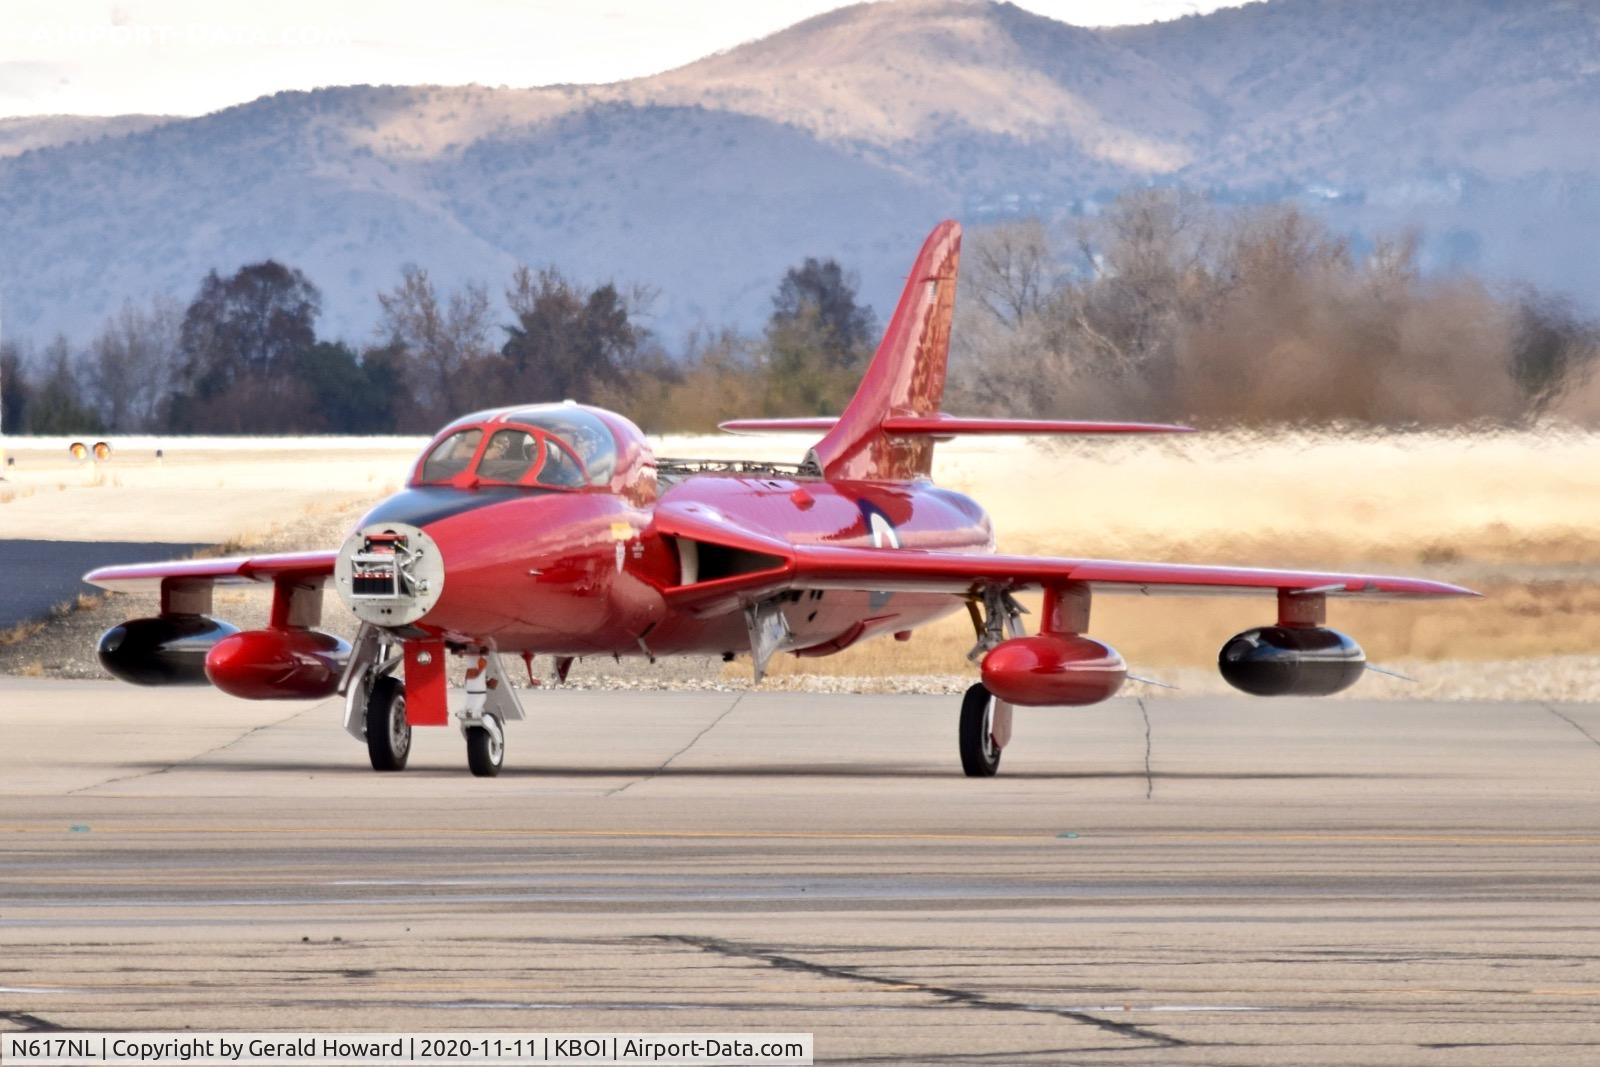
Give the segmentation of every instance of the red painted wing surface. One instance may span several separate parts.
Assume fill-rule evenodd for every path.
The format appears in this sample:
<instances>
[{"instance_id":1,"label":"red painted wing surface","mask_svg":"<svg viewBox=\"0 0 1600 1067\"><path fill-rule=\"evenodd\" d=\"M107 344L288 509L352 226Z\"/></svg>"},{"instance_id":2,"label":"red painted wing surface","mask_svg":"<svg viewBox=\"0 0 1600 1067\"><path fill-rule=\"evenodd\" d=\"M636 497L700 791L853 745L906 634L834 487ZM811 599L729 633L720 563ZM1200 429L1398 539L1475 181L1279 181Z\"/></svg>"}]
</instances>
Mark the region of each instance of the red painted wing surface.
<instances>
[{"instance_id":1,"label":"red painted wing surface","mask_svg":"<svg viewBox=\"0 0 1600 1067\"><path fill-rule=\"evenodd\" d=\"M964 596L994 585L1016 591L1082 582L1100 592L1151 595L1244 595L1285 590L1382 599L1479 596L1472 591L1452 584L1424 579L1346 573L1161 563L798 545L786 547L778 566L747 575L668 590L668 598L686 606L698 603L702 598L761 597L787 589L850 589L880 591L941 592Z\"/></svg>"},{"instance_id":2,"label":"red painted wing surface","mask_svg":"<svg viewBox=\"0 0 1600 1067\"><path fill-rule=\"evenodd\" d=\"M84 576L84 581L116 592L156 592L164 580L172 579L219 584L269 583L282 579L294 579L305 582L332 576L337 553L333 551L307 552L110 566L97 569Z\"/></svg>"}]
</instances>

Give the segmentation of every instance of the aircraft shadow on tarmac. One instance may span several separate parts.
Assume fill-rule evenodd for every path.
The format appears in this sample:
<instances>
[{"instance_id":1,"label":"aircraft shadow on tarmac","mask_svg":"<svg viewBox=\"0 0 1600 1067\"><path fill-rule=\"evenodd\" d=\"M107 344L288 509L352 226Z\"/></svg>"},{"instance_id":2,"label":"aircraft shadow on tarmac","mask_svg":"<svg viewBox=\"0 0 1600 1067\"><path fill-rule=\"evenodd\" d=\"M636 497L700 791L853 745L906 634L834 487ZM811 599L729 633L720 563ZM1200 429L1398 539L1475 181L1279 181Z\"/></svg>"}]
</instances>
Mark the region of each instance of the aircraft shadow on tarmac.
<instances>
[{"instance_id":1,"label":"aircraft shadow on tarmac","mask_svg":"<svg viewBox=\"0 0 1600 1067\"><path fill-rule=\"evenodd\" d=\"M823 778L864 779L883 778L939 780L961 776L960 767L932 768L925 765L844 763L776 764L725 764L703 767L685 767L539 764L523 767L505 766L501 777L644 779L659 778ZM1194 772L1127 770L1114 771L1023 769L1001 771L1004 779L1041 780L1163 780L1230 781L1402 780L1439 777L1433 774L1373 772L1300 772L1264 771ZM118 765L135 775L197 770L252 774L294 774L375 775L365 763L352 761L334 763L195 759L176 764L144 762ZM442 766L414 766L399 774L383 776L401 780L409 778L462 778L460 767Z\"/></svg>"}]
</instances>

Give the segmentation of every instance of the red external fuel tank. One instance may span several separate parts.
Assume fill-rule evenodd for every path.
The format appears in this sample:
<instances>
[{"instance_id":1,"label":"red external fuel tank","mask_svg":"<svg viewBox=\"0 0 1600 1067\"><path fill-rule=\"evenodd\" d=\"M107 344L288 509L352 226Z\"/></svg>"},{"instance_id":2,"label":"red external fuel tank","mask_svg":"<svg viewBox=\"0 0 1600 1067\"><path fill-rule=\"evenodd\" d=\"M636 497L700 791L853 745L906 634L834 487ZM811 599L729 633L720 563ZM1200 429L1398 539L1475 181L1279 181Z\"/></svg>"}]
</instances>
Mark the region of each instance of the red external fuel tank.
<instances>
[{"instance_id":1,"label":"red external fuel tank","mask_svg":"<svg viewBox=\"0 0 1600 1067\"><path fill-rule=\"evenodd\" d=\"M235 633L219 641L205 656L205 673L215 687L231 695L246 699L318 699L334 695L351 647L338 637L315 630L299 628L269 628Z\"/></svg>"},{"instance_id":2,"label":"red external fuel tank","mask_svg":"<svg viewBox=\"0 0 1600 1067\"><path fill-rule=\"evenodd\" d=\"M1019 706L1083 706L1106 700L1118 692L1126 677L1126 666L1120 654L1100 641L1078 634L1044 634L1014 638L1001 642L984 657L981 665L983 684L1000 700Z\"/></svg>"}]
</instances>

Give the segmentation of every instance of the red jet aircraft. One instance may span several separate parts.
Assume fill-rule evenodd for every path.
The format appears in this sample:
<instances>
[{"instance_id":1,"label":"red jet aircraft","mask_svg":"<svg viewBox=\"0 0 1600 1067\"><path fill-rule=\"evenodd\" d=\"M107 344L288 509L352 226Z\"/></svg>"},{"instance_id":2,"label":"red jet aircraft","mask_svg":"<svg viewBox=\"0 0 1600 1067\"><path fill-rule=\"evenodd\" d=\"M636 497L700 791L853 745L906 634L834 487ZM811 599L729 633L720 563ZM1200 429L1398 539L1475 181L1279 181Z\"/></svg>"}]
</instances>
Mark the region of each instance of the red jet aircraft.
<instances>
[{"instance_id":1,"label":"red jet aircraft","mask_svg":"<svg viewBox=\"0 0 1600 1067\"><path fill-rule=\"evenodd\" d=\"M1236 635L1220 649L1219 670L1233 686L1257 695L1325 695L1350 686L1365 669L1364 653L1349 637L1323 626L1328 596L1442 597L1475 595L1457 586L1411 578L996 554L992 523L978 503L929 480L934 442L964 434L1181 433L1182 426L955 417L940 412L961 242L959 225L945 221L923 245L887 331L852 401L838 419L742 420L724 425L732 431L820 431L821 437L798 464L658 459L635 424L612 412L570 403L510 407L472 414L445 427L423 452L405 489L377 505L337 551L106 567L86 577L107 590L159 590L160 614L114 627L101 638L99 659L112 675L141 685L210 683L235 696L257 699L345 696L345 728L366 745L374 770L403 769L415 726L447 726L447 656L466 658L464 696L456 713L474 775L495 775L504 759L503 723L525 715L498 654L552 655L562 680L577 657L751 653L757 681L774 653L825 656L884 633L901 637L954 611L971 613L982 677L963 698L957 735L966 775L993 776L1011 734L1011 706L1079 706L1111 698L1128 675L1119 653L1088 635L1092 592L1275 594L1277 621ZM209 617L215 584L269 583L275 593L268 627L244 632ZM352 644L318 630L323 589L328 581L362 622ZM1037 633L1025 635L1017 592L1043 591Z\"/></svg>"}]
</instances>

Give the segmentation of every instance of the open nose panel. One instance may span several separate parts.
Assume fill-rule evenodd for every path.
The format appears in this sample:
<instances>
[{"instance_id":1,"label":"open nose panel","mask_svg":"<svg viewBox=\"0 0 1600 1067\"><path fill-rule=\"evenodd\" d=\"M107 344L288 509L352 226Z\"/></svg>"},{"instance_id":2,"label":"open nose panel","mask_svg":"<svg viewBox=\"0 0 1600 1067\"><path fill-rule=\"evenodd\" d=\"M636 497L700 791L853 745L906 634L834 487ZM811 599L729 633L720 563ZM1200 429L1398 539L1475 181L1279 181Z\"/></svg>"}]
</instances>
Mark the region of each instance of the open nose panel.
<instances>
[{"instance_id":1,"label":"open nose panel","mask_svg":"<svg viewBox=\"0 0 1600 1067\"><path fill-rule=\"evenodd\" d=\"M339 551L334 566L335 587L344 602L359 619L383 627L403 626L421 619L436 605L443 591L446 573L438 545L421 528L401 522L368 524L350 536Z\"/></svg>"}]
</instances>

